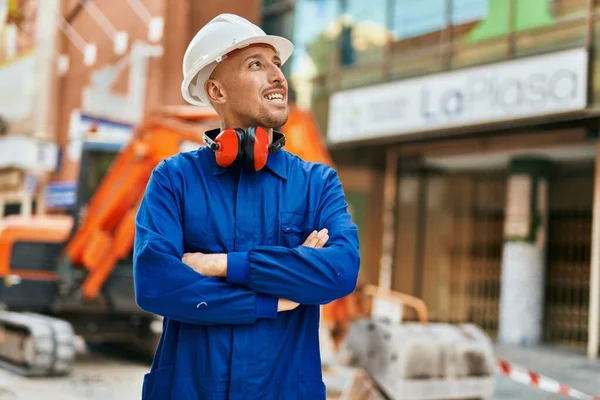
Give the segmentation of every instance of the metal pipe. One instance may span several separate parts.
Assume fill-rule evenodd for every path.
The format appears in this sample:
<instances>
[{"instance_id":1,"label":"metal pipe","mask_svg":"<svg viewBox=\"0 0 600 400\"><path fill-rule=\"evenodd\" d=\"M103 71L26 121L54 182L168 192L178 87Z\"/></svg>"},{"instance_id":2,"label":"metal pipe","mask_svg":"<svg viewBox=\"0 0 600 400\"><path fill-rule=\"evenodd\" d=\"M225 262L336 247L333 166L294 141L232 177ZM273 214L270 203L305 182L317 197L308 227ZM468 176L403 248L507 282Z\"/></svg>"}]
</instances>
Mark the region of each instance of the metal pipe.
<instances>
[{"instance_id":1,"label":"metal pipe","mask_svg":"<svg viewBox=\"0 0 600 400\"><path fill-rule=\"evenodd\" d=\"M589 359L597 359L599 354L600 340L600 141L598 139L596 152L592 224L591 252L590 267L590 291L588 321L588 343L587 354ZM588 57L590 58L589 65L593 66L594 42L594 23L597 17L595 10L595 0L588 0L588 22L586 39L586 43L589 53ZM592 75L588 84L589 95L588 99L593 101L593 88Z\"/></svg>"},{"instance_id":2,"label":"metal pipe","mask_svg":"<svg viewBox=\"0 0 600 400\"><path fill-rule=\"evenodd\" d=\"M427 324L429 319L428 313L428 309L425 303L422 299L403 293L385 289L374 285L367 284L364 288L364 293L369 296L382 298L387 301L393 302L398 304L402 307L410 307L414 309L421 324Z\"/></svg>"},{"instance_id":3,"label":"metal pipe","mask_svg":"<svg viewBox=\"0 0 600 400\"><path fill-rule=\"evenodd\" d=\"M594 360L598 358L600 343L600 140L598 140L596 146L595 171L594 188L592 229L590 275L590 294L589 305L588 328L588 343L587 352L588 358Z\"/></svg>"},{"instance_id":4,"label":"metal pipe","mask_svg":"<svg viewBox=\"0 0 600 400\"><path fill-rule=\"evenodd\" d=\"M398 179L397 173L398 169L398 152L394 149L388 149L386 156L386 162L384 184L384 188L383 211L382 216L383 220L382 251L380 262L379 281L378 286L389 291L392 287L393 267L394 250L396 237L396 218Z\"/></svg>"}]
</instances>

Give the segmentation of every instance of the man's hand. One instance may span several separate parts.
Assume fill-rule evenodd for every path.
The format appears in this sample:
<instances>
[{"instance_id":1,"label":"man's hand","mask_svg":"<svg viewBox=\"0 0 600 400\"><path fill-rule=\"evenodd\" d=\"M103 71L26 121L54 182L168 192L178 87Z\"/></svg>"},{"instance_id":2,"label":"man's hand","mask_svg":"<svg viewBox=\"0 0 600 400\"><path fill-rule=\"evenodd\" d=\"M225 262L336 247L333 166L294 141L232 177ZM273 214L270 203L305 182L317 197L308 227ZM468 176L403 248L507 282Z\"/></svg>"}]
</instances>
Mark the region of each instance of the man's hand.
<instances>
[{"instance_id":1,"label":"man's hand","mask_svg":"<svg viewBox=\"0 0 600 400\"><path fill-rule=\"evenodd\" d=\"M185 253L182 258L183 263L189 266L195 271L204 276L213 277L220 277L225 278L227 275L227 254L206 254L197 252L195 253ZM321 248L326 244L329 238L327 229L323 229L317 232L315 229L308 237L302 245L308 247ZM284 299L278 299L278 312L290 311L298 307L300 304Z\"/></svg>"},{"instance_id":2,"label":"man's hand","mask_svg":"<svg viewBox=\"0 0 600 400\"><path fill-rule=\"evenodd\" d=\"M225 278L227 275L227 254L205 254L197 252L195 253L185 253L183 256L182 261L194 270L202 275L210 277L221 277Z\"/></svg>"},{"instance_id":3,"label":"man's hand","mask_svg":"<svg viewBox=\"0 0 600 400\"><path fill-rule=\"evenodd\" d=\"M277 312L281 312L290 311L298 307L299 305L300 304L284 299L279 299L278 302L278 307Z\"/></svg>"},{"instance_id":4,"label":"man's hand","mask_svg":"<svg viewBox=\"0 0 600 400\"><path fill-rule=\"evenodd\" d=\"M307 238L303 244L303 246L311 247L316 248L322 248L327 242L329 238L327 229L323 229L317 232L316 230L311 233Z\"/></svg>"}]
</instances>

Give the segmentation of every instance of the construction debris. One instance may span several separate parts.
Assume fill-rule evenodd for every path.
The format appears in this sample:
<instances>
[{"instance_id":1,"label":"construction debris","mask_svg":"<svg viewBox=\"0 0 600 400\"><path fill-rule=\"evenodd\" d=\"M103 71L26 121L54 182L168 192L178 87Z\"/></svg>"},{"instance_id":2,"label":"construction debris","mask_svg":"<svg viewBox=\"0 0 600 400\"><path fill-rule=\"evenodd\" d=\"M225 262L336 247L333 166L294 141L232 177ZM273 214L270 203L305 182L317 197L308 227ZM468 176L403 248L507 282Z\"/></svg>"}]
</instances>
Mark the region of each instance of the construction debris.
<instances>
[{"instance_id":1,"label":"construction debris","mask_svg":"<svg viewBox=\"0 0 600 400\"><path fill-rule=\"evenodd\" d=\"M429 323L427 306L422 300L409 295L365 284L355 294L374 297L369 312L361 306L363 314L338 311L332 314L344 316L340 322L330 317L324 321L320 337L324 380L332 399L368 399L415 400L489 398L493 397L496 366L491 340L481 328L472 324ZM334 341L331 336L332 329L340 325L348 326L348 330ZM402 321L407 307L413 309L419 322ZM350 307L353 303L339 303L338 308Z\"/></svg>"},{"instance_id":2,"label":"construction debris","mask_svg":"<svg viewBox=\"0 0 600 400\"><path fill-rule=\"evenodd\" d=\"M494 393L495 361L490 339L479 327L471 324L460 325L407 323L396 324L370 319L363 319L354 322L340 350L340 355L346 355L351 366L364 369L390 399L417 399L421 400L471 398L490 398Z\"/></svg>"},{"instance_id":3,"label":"construction debris","mask_svg":"<svg viewBox=\"0 0 600 400\"><path fill-rule=\"evenodd\" d=\"M323 374L323 378L326 384L327 390L327 400L385 400L385 398L381 393L377 386L369 376L363 369L344 366L336 366L335 368L324 370Z\"/></svg>"}]
</instances>

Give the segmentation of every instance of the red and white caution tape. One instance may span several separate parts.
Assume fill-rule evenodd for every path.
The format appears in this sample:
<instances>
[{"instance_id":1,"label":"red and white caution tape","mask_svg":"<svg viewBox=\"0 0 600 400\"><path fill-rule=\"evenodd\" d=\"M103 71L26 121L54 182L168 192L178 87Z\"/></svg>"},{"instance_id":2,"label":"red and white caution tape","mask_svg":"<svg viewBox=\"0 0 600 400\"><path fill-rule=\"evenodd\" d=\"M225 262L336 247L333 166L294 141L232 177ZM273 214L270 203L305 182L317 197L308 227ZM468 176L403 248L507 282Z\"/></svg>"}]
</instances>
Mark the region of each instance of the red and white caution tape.
<instances>
[{"instance_id":1,"label":"red and white caution tape","mask_svg":"<svg viewBox=\"0 0 600 400\"><path fill-rule=\"evenodd\" d=\"M585 400L600 400L600 396L594 396L578 391L555 380L524 368L507 362L503 360L497 360L497 365L500 373L522 384L538 388L545 391L558 394L562 394L570 397Z\"/></svg>"}]
</instances>

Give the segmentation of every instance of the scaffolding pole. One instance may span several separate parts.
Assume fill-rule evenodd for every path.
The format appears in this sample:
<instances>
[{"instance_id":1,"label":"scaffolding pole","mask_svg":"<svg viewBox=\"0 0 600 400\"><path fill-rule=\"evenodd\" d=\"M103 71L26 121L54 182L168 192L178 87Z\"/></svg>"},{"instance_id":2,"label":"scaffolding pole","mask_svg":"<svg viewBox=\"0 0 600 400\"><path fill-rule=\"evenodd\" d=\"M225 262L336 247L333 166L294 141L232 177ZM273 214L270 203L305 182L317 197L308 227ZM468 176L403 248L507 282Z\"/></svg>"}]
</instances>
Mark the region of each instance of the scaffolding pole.
<instances>
[{"instance_id":1,"label":"scaffolding pole","mask_svg":"<svg viewBox=\"0 0 600 400\"><path fill-rule=\"evenodd\" d=\"M397 149L387 149L384 183L383 211L382 215L383 221L382 252L380 262L379 281L378 283L381 288L388 290L392 289L393 267L393 263L396 233L396 215L397 203L398 181L397 170L398 172L398 161L399 155Z\"/></svg>"},{"instance_id":2,"label":"scaffolding pole","mask_svg":"<svg viewBox=\"0 0 600 400\"><path fill-rule=\"evenodd\" d=\"M595 168L592 229L590 279L589 321L588 322L588 348L587 350L588 358L594 360L598 358L600 342L600 140L597 140L596 147Z\"/></svg>"}]
</instances>

